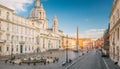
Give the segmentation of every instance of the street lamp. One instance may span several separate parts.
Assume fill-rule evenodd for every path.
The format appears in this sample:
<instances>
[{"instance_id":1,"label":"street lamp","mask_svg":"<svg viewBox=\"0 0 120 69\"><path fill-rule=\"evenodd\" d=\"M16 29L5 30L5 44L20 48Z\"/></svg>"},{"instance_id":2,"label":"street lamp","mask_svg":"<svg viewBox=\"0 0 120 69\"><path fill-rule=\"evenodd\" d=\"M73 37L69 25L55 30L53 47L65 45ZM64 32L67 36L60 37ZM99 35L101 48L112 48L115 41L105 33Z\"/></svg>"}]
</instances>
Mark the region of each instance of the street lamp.
<instances>
[{"instance_id":1,"label":"street lamp","mask_svg":"<svg viewBox=\"0 0 120 69\"><path fill-rule=\"evenodd\" d=\"M13 34L12 36L11 47L11 60L12 60L13 48Z\"/></svg>"},{"instance_id":2,"label":"street lamp","mask_svg":"<svg viewBox=\"0 0 120 69\"><path fill-rule=\"evenodd\" d=\"M66 63L68 63L68 35L65 37L67 38L66 45Z\"/></svg>"}]
</instances>

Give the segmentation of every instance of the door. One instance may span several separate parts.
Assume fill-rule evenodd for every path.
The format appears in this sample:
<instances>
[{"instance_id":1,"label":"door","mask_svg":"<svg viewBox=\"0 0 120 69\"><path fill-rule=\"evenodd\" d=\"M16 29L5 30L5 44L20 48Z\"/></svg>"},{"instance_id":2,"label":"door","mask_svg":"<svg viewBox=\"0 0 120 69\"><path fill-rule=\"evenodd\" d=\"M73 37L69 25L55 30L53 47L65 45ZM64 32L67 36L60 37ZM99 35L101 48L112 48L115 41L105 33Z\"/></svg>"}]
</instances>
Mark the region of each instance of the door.
<instances>
[{"instance_id":1,"label":"door","mask_svg":"<svg viewBox=\"0 0 120 69\"><path fill-rule=\"evenodd\" d=\"M23 47L24 46L20 45L20 53L23 53Z\"/></svg>"},{"instance_id":2,"label":"door","mask_svg":"<svg viewBox=\"0 0 120 69\"><path fill-rule=\"evenodd\" d=\"M119 61L119 46L117 46L117 61Z\"/></svg>"}]
</instances>

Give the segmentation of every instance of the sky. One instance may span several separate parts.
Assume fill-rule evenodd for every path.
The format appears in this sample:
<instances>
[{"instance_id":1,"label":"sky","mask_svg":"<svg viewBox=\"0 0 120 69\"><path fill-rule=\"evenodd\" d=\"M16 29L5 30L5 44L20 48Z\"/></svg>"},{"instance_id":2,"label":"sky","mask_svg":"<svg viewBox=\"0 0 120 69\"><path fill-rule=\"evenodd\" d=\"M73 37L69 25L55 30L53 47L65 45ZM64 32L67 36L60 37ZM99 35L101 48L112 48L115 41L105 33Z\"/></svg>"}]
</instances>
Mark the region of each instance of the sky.
<instances>
[{"instance_id":1,"label":"sky","mask_svg":"<svg viewBox=\"0 0 120 69\"><path fill-rule=\"evenodd\" d=\"M40 0L43 5L45 10L46 10L47 19L49 19L49 28L52 27L52 19L55 14L58 18L59 22L59 29L63 31L65 35L66 34L69 34L69 36L74 37L75 37L76 33L76 28L78 25L79 29L79 37L84 38L88 37L93 38L98 38L102 36L105 30L106 29L108 28L109 20L109 16L111 11L113 0ZM29 15L29 14L34 6L35 2L35 0L0 0L0 4L1 4L10 8L14 10L14 12L21 16L26 17L30 16Z\"/></svg>"}]
</instances>

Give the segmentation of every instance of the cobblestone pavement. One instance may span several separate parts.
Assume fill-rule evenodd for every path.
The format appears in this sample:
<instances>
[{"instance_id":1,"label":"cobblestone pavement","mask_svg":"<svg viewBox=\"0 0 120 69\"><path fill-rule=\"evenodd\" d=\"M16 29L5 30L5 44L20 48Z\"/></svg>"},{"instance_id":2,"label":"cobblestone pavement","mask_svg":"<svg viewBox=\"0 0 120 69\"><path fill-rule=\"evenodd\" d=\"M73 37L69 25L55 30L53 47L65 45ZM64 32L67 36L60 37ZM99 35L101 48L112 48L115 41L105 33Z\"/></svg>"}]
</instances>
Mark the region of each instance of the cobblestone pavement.
<instances>
[{"instance_id":1,"label":"cobblestone pavement","mask_svg":"<svg viewBox=\"0 0 120 69\"><path fill-rule=\"evenodd\" d=\"M89 53L78 60L73 64L65 68L66 69L120 69L120 67L114 64L115 63L111 60L110 59L110 58L101 57L101 53L98 51L94 50L90 52Z\"/></svg>"}]
</instances>

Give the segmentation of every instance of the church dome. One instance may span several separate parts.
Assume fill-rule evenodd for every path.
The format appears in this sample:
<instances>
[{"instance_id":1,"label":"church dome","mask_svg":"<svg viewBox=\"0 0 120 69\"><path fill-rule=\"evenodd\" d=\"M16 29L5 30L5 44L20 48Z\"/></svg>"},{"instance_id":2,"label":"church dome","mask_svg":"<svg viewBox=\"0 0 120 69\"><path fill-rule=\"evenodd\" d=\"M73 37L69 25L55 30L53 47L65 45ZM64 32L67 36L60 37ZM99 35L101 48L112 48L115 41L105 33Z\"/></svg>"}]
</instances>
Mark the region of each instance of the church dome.
<instances>
[{"instance_id":1,"label":"church dome","mask_svg":"<svg viewBox=\"0 0 120 69\"><path fill-rule=\"evenodd\" d=\"M36 0L36 6L34 7L30 13L29 18L33 20L46 18L46 14L42 4L40 6L39 0Z\"/></svg>"}]
</instances>

